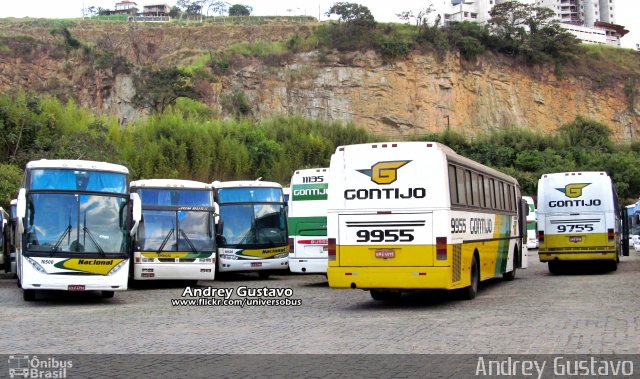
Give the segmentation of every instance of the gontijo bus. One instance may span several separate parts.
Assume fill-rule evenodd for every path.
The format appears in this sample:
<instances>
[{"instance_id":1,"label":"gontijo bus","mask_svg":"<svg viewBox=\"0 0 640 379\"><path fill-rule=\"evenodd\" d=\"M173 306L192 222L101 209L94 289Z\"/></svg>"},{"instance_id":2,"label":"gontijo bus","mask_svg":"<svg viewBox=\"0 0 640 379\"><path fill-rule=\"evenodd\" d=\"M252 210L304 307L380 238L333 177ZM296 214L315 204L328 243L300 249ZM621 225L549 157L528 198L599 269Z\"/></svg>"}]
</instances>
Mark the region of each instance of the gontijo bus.
<instances>
[{"instance_id":1,"label":"gontijo bus","mask_svg":"<svg viewBox=\"0 0 640 379\"><path fill-rule=\"evenodd\" d=\"M331 158L329 178L328 233L329 238L328 277L330 287L368 289L374 299L381 300L398 297L402 292L423 289L438 289L459 290L465 298L475 298L479 281L501 276L510 281L515 277L516 268L526 267L526 255L522 254L526 208L526 203L522 202L518 183L514 178L459 155L446 146L431 142L391 142L340 146Z\"/></svg>"},{"instance_id":2,"label":"gontijo bus","mask_svg":"<svg viewBox=\"0 0 640 379\"><path fill-rule=\"evenodd\" d=\"M291 179L291 197L288 216L289 230L289 242L290 248L289 263L290 271L298 273L326 273L327 269L327 206L328 168L316 168L295 171Z\"/></svg>"},{"instance_id":3,"label":"gontijo bus","mask_svg":"<svg viewBox=\"0 0 640 379\"><path fill-rule=\"evenodd\" d=\"M628 254L628 237L622 238L622 221L626 222L626 218L621 217L616 193L611 178L604 172L566 172L562 173L543 174L538 183L538 223L539 257L542 262L549 262L549 272L557 273L562 262L596 260L607 262L611 270L615 270L620 257L623 253Z\"/></svg>"},{"instance_id":4,"label":"gontijo bus","mask_svg":"<svg viewBox=\"0 0 640 379\"><path fill-rule=\"evenodd\" d=\"M213 182L215 201L219 204L221 220L218 229L219 238L218 249L218 261L217 268L219 272L246 271L256 271L261 278L266 278L275 270L288 270L288 257L289 251L287 221L282 187L279 183L255 180L257 181L241 181Z\"/></svg>"},{"instance_id":5,"label":"gontijo bus","mask_svg":"<svg viewBox=\"0 0 640 379\"><path fill-rule=\"evenodd\" d=\"M163 279L196 281L201 280L214 280L216 260L216 234L215 225L218 218L218 209L213 200L213 192L210 184L195 181L172 179L149 179L130 182L130 192L139 194L142 204L142 220L133 241L133 252L132 279L137 280L148 280Z\"/></svg>"},{"instance_id":6,"label":"gontijo bus","mask_svg":"<svg viewBox=\"0 0 640 379\"><path fill-rule=\"evenodd\" d=\"M19 190L17 201L17 226L23 242L17 250L17 275L26 301L34 300L37 290L61 290L76 291L95 290L102 291L102 297L112 297L115 291L126 290L128 278L130 231L135 233L141 214L140 204L137 195L129 195L127 167L108 163L77 160L39 160L27 163L22 186ZM131 210L133 223L131 228L129 214Z\"/></svg>"}]
</instances>

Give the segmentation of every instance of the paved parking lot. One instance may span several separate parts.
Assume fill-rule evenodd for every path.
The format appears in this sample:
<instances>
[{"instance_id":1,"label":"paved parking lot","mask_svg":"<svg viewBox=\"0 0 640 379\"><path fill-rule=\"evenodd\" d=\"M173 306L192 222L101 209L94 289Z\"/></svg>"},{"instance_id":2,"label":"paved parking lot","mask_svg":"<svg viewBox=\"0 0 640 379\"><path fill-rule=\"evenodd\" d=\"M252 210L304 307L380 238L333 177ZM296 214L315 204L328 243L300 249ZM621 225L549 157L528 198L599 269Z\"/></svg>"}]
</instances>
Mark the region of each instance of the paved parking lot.
<instances>
[{"instance_id":1,"label":"paved parking lot","mask_svg":"<svg viewBox=\"0 0 640 379\"><path fill-rule=\"evenodd\" d=\"M366 291L329 289L324 276L273 275L269 280L261 280L254 274L233 275L219 281L198 283L200 288L230 289L236 299L238 288L292 289L289 298L284 294L270 299L300 301L300 306L231 305L173 306L170 299L195 299L199 297L181 297L186 285L180 283L153 285L116 294L113 299L101 299L97 293L40 293L36 302L25 303L14 279L0 279L1 329L3 335L0 354L150 353L230 354L301 353L341 354L436 353L530 354L535 353L597 353L640 354L640 253L632 251L630 257L624 257L616 272L601 272L590 267L560 275L550 275L545 264L531 256L529 269L519 271L514 282L493 281L483 284L477 298L471 301L458 300L450 293L412 294L395 303L375 302ZM223 300L217 295L210 299Z\"/></svg>"}]
</instances>

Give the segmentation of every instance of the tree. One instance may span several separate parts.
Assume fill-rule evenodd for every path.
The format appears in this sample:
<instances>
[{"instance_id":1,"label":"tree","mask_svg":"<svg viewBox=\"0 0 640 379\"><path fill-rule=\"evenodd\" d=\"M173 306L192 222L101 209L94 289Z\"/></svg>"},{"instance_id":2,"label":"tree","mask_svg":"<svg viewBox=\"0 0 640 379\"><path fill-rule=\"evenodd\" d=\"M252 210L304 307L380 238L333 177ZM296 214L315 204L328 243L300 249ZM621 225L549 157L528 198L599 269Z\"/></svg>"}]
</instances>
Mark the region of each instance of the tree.
<instances>
[{"instance_id":1,"label":"tree","mask_svg":"<svg viewBox=\"0 0 640 379\"><path fill-rule=\"evenodd\" d=\"M339 16L341 21L347 24L362 26L362 27L371 28L375 27L375 20L368 7L356 3L338 2L333 5L326 13L326 16L329 17L334 14Z\"/></svg>"},{"instance_id":2,"label":"tree","mask_svg":"<svg viewBox=\"0 0 640 379\"><path fill-rule=\"evenodd\" d=\"M250 15L252 11L252 7L250 6L245 5L241 4L234 4L228 9L229 16L248 16Z\"/></svg>"},{"instance_id":3,"label":"tree","mask_svg":"<svg viewBox=\"0 0 640 379\"><path fill-rule=\"evenodd\" d=\"M415 19L416 27L427 23L429 15L435 11L433 4L428 4L430 5L426 8L421 9L415 12L412 10L407 11L396 14L397 17L409 23L411 19Z\"/></svg>"},{"instance_id":4,"label":"tree","mask_svg":"<svg viewBox=\"0 0 640 379\"><path fill-rule=\"evenodd\" d=\"M173 18L177 18L181 16L182 12L180 8L176 6L172 6L169 13L169 16Z\"/></svg>"},{"instance_id":5,"label":"tree","mask_svg":"<svg viewBox=\"0 0 640 379\"><path fill-rule=\"evenodd\" d=\"M134 105L155 110L156 112L163 113L166 107L174 103L179 97L196 98L197 96L196 92L192 86L191 80L192 78L190 74L181 70L176 67L170 68L148 73L147 77L139 87L136 94L133 99Z\"/></svg>"},{"instance_id":6,"label":"tree","mask_svg":"<svg viewBox=\"0 0 640 379\"><path fill-rule=\"evenodd\" d=\"M209 5L208 9L212 10L214 14L219 14L217 15L221 16L228 12L230 4L230 3L222 1L216 1L214 2L213 2Z\"/></svg>"}]
</instances>

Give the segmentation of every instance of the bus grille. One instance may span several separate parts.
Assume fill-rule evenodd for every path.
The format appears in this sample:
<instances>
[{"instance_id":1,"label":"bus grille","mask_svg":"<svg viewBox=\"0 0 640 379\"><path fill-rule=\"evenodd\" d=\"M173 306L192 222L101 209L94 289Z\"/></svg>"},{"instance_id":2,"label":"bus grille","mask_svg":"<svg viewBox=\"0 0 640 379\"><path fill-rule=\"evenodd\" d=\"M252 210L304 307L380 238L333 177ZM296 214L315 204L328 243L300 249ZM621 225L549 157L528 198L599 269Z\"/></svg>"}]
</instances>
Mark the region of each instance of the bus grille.
<instances>
[{"instance_id":1,"label":"bus grille","mask_svg":"<svg viewBox=\"0 0 640 379\"><path fill-rule=\"evenodd\" d=\"M461 277L461 251L462 249L461 244L455 244L453 247L453 254L452 277L452 282L455 283L460 281Z\"/></svg>"},{"instance_id":2,"label":"bus grille","mask_svg":"<svg viewBox=\"0 0 640 379\"><path fill-rule=\"evenodd\" d=\"M171 263L175 262L175 258L156 258L161 262L171 262Z\"/></svg>"},{"instance_id":3,"label":"bus grille","mask_svg":"<svg viewBox=\"0 0 640 379\"><path fill-rule=\"evenodd\" d=\"M180 258L179 261L182 262L187 262L192 263L190 262L195 262L196 259L194 258Z\"/></svg>"}]
</instances>

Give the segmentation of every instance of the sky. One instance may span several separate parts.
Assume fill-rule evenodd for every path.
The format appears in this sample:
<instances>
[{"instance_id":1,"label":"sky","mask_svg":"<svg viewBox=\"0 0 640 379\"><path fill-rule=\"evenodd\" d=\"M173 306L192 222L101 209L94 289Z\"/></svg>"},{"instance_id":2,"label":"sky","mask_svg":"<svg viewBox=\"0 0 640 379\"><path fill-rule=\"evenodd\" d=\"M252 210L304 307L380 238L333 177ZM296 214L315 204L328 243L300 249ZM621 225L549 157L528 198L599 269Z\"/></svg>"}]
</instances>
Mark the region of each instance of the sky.
<instances>
[{"instance_id":1,"label":"sky","mask_svg":"<svg viewBox=\"0 0 640 379\"><path fill-rule=\"evenodd\" d=\"M253 9L252 15L309 15L324 20L328 18L323 14L336 2L341 1L357 3L368 7L377 21L384 22L402 22L397 18L396 14L404 11L425 9L431 2L437 7L451 0L396 0L392 1L376 0L293 0L274 1L258 0L230 0L228 3L250 5ZM63 18L74 18L81 17L83 7L95 6L114 10L117 0L19 0L17 1L4 1L0 9L0 18L6 17ZM631 32L621 39L623 47L636 48L636 44L640 43L640 0L616 0L616 22ZM138 5L144 5L152 2L148 0L137 0ZM163 0L171 6L175 4L176 0Z\"/></svg>"}]
</instances>

